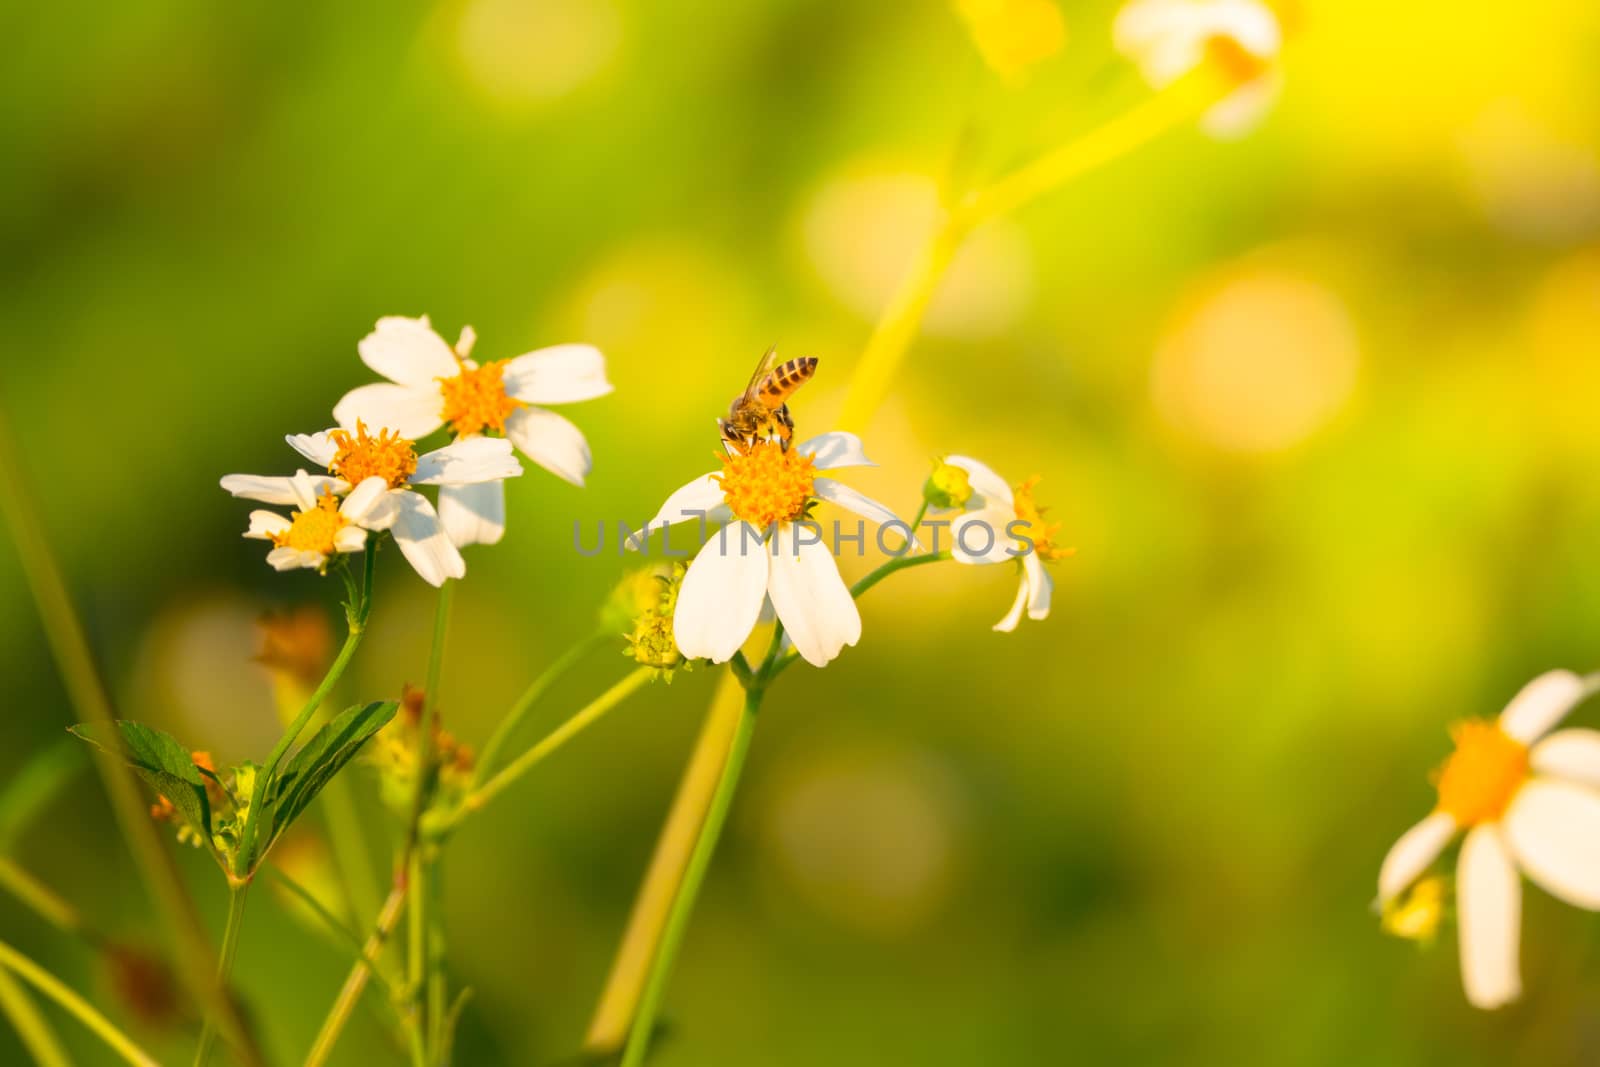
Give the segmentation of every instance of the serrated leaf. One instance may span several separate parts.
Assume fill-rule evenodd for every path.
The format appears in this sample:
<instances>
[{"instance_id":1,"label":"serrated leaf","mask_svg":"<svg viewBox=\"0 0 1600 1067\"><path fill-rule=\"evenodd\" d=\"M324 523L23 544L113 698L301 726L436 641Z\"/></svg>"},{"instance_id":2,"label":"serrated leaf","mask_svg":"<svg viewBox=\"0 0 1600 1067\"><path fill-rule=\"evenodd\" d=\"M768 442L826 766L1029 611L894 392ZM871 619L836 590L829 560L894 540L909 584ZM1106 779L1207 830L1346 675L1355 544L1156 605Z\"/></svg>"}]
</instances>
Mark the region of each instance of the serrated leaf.
<instances>
[{"instance_id":1,"label":"serrated leaf","mask_svg":"<svg viewBox=\"0 0 1600 1067\"><path fill-rule=\"evenodd\" d=\"M325 785L353 758L368 739L392 720L398 707L397 702L389 701L353 706L329 721L286 763L271 786L267 800L272 816L272 841L300 816Z\"/></svg>"},{"instance_id":2,"label":"serrated leaf","mask_svg":"<svg viewBox=\"0 0 1600 1067\"><path fill-rule=\"evenodd\" d=\"M118 739L109 745L96 737L86 724L78 724L68 729L74 735L122 759L153 788L172 803L187 824L207 842L211 840L211 814L204 776L193 761L190 751L169 734L131 720L116 720Z\"/></svg>"}]
</instances>

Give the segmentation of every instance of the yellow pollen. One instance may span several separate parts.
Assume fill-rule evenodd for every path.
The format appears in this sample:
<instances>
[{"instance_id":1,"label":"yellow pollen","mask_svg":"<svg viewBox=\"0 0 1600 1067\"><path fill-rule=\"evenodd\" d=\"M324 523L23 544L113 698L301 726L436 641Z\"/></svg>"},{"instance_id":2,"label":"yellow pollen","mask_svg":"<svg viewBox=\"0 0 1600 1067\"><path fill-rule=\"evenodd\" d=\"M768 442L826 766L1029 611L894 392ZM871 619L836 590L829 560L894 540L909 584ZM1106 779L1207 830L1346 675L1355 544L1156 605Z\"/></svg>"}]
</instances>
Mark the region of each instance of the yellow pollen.
<instances>
[{"instance_id":1,"label":"yellow pollen","mask_svg":"<svg viewBox=\"0 0 1600 1067\"><path fill-rule=\"evenodd\" d=\"M1229 85L1242 86L1262 76L1269 68L1268 61L1244 48L1237 40L1229 36L1217 35L1208 39L1205 46L1206 54L1214 69L1219 71Z\"/></svg>"},{"instance_id":2,"label":"yellow pollen","mask_svg":"<svg viewBox=\"0 0 1600 1067\"><path fill-rule=\"evenodd\" d=\"M1456 748L1438 775L1439 810L1449 814L1462 826L1471 826L1499 819L1527 777L1529 760L1527 747L1507 735L1493 722L1477 720L1458 723L1451 731Z\"/></svg>"},{"instance_id":3,"label":"yellow pollen","mask_svg":"<svg viewBox=\"0 0 1600 1067\"><path fill-rule=\"evenodd\" d=\"M330 556L335 554L335 537L349 523L339 511L339 501L330 493L323 493L316 506L306 511L295 511L289 530L267 535L275 546L320 553Z\"/></svg>"},{"instance_id":4,"label":"yellow pollen","mask_svg":"<svg viewBox=\"0 0 1600 1067\"><path fill-rule=\"evenodd\" d=\"M502 380L506 360L486 363L474 369L463 364L457 377L439 379L443 399L442 418L452 425L457 434L482 433L485 429L503 433L506 419L520 407L522 403L508 396Z\"/></svg>"},{"instance_id":5,"label":"yellow pollen","mask_svg":"<svg viewBox=\"0 0 1600 1067\"><path fill-rule=\"evenodd\" d=\"M1052 539L1062 524L1058 522L1046 524L1041 519L1047 508L1039 507L1035 500L1033 490L1042 477L1035 475L1014 488L1014 506L1017 519L1029 525L1028 535L1040 560L1051 561L1072 556L1076 550L1055 545Z\"/></svg>"},{"instance_id":6,"label":"yellow pollen","mask_svg":"<svg viewBox=\"0 0 1600 1067\"><path fill-rule=\"evenodd\" d=\"M375 476L383 478L390 488L399 488L405 485L417 467L417 456L412 442L385 428L377 437L370 436L364 423L358 422L355 436L344 430L333 430L331 437L338 450L328 470L354 487L366 479Z\"/></svg>"},{"instance_id":7,"label":"yellow pollen","mask_svg":"<svg viewBox=\"0 0 1600 1067\"><path fill-rule=\"evenodd\" d=\"M714 477L720 482L726 502L737 518L763 530L778 522L791 521L802 518L813 495L815 471L811 457L792 451L786 451L779 444L758 443L745 454L723 455L724 471Z\"/></svg>"}]
</instances>

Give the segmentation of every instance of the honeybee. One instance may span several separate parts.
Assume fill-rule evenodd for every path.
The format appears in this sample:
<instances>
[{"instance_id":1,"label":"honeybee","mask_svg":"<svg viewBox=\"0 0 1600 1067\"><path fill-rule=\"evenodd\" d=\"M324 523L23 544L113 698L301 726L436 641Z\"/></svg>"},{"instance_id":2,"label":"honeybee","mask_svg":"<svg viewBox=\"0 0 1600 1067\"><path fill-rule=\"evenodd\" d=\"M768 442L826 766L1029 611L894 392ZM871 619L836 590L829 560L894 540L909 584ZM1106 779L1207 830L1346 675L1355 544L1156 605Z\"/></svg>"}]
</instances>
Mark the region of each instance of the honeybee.
<instances>
[{"instance_id":1,"label":"honeybee","mask_svg":"<svg viewBox=\"0 0 1600 1067\"><path fill-rule=\"evenodd\" d=\"M723 439L731 448L742 454L747 452L759 441L777 441L786 452L793 436L793 422L786 404L787 399L814 375L818 360L814 357L803 357L776 364L776 349L772 348L763 356L744 391L732 401L727 417L717 420Z\"/></svg>"}]
</instances>

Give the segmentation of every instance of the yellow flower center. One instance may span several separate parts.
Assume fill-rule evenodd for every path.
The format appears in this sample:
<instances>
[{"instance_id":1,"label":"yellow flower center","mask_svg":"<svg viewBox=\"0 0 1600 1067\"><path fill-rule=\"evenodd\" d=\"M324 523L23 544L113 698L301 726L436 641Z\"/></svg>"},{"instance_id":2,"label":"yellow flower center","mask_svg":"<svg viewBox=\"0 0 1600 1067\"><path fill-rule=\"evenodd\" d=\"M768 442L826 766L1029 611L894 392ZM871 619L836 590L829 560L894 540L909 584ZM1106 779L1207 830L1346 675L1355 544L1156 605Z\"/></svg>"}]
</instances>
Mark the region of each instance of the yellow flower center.
<instances>
[{"instance_id":1,"label":"yellow flower center","mask_svg":"<svg viewBox=\"0 0 1600 1067\"><path fill-rule=\"evenodd\" d=\"M472 369L464 364L456 377L439 379L443 401L441 417L453 427L457 434L481 433L486 429L504 433L506 419L520 407L522 403L508 396L503 381L505 361L493 361Z\"/></svg>"},{"instance_id":2,"label":"yellow flower center","mask_svg":"<svg viewBox=\"0 0 1600 1067\"><path fill-rule=\"evenodd\" d=\"M1075 549L1058 547L1052 539L1062 524L1058 522L1046 524L1041 519L1047 508L1041 507L1035 501L1033 490L1041 478L1035 475L1014 488L1014 508L1017 519L1029 526L1028 535L1039 558L1045 562L1068 557L1074 554Z\"/></svg>"},{"instance_id":3,"label":"yellow flower center","mask_svg":"<svg viewBox=\"0 0 1600 1067\"><path fill-rule=\"evenodd\" d=\"M295 512L289 530L268 535L274 546L333 555L335 551L335 537L349 523L339 511L339 500L330 493L323 493L316 506L308 510Z\"/></svg>"},{"instance_id":4,"label":"yellow flower center","mask_svg":"<svg viewBox=\"0 0 1600 1067\"><path fill-rule=\"evenodd\" d=\"M366 479L375 476L383 478L390 488L399 488L405 485L417 467L417 456L412 442L387 428L374 437L369 434L364 423L358 422L355 436L344 430L334 430L331 437L338 450L328 470L354 487Z\"/></svg>"},{"instance_id":5,"label":"yellow flower center","mask_svg":"<svg viewBox=\"0 0 1600 1067\"><path fill-rule=\"evenodd\" d=\"M720 481L726 502L737 518L763 530L778 522L791 521L802 518L813 495L815 471L811 457L794 451L787 451L777 444L759 442L745 454L723 455L724 471L714 477Z\"/></svg>"},{"instance_id":6,"label":"yellow flower center","mask_svg":"<svg viewBox=\"0 0 1600 1067\"><path fill-rule=\"evenodd\" d=\"M1456 748L1438 775L1439 810L1449 814L1462 826L1471 826L1499 819L1527 777L1529 763L1528 748L1505 733L1494 723L1478 720L1457 724L1451 731Z\"/></svg>"}]
</instances>

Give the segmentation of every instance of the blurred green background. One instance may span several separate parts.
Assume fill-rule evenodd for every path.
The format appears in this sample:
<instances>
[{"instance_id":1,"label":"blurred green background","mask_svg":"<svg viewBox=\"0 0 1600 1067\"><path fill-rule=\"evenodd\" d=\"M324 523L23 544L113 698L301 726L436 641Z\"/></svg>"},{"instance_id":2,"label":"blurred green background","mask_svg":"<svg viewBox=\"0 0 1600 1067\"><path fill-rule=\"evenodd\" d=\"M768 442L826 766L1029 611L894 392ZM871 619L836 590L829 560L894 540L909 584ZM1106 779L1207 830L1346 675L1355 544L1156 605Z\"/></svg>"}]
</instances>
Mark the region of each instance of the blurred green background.
<instances>
[{"instance_id":1,"label":"blurred green background","mask_svg":"<svg viewBox=\"0 0 1600 1067\"><path fill-rule=\"evenodd\" d=\"M1289 10L1285 90L1261 129L1230 145L1186 129L973 237L866 444L881 466L852 483L909 515L932 455L966 451L1038 489L1079 556L1057 565L1053 617L992 634L1015 588L1006 570L944 567L904 574L863 599L864 639L823 672L799 666L769 698L745 782L666 1000L674 1035L654 1062L672 1064L1591 1064L1600 1054L1598 920L1528 891L1522 1004L1491 1017L1464 1005L1449 926L1432 953L1382 936L1368 908L1383 852L1433 802L1428 780L1453 718L1491 714L1537 671L1600 661L1600 10L1587 0L1484 6L1305 0ZM266 607L336 603L337 582L269 571L220 475L294 469L281 435L322 428L343 391L371 379L354 346L379 315L428 313L447 336L471 322L484 359L573 339L603 347L617 392L565 411L588 433L596 464L587 490L534 470L511 485L507 542L469 551L441 697L450 728L475 744L535 672L584 630L626 564L572 553L572 523L641 519L711 459L715 418L767 345L822 361L794 408L802 436L829 428L872 320L916 246L960 130L973 129L985 166L1012 164L1142 99L1147 91L1109 49L1110 3L1063 3L1068 47L1019 90L996 81L945 4L461 0L322 5L62 2L2 11L0 386L52 536L121 710L230 760L263 755L277 731L253 626ZM446 861L452 980L473 987L458 1062L544 1064L575 1052L715 679L699 670L643 691L461 832ZM152 912L91 771L14 845L15 858L109 929L153 939ZM348 958L263 892L248 917L236 976L274 1062L299 1062L347 969ZM0 776L12 777L73 720L7 534L0 534ZM353 701L421 682L433 597L392 551L383 557L374 634L341 689ZM118 1002L96 957L2 898L0 933L100 1002L165 1061L186 1061L193 1032L149 1027ZM599 651L559 687L527 741L623 673L622 657ZM373 1013L359 1013L334 1062L386 1062L393 1054ZM214 931L226 895L207 859L180 857ZM355 771L379 862L386 831L368 771ZM84 1063L108 1056L70 1020L48 1009ZM0 1062L24 1055L0 1026Z\"/></svg>"}]
</instances>

